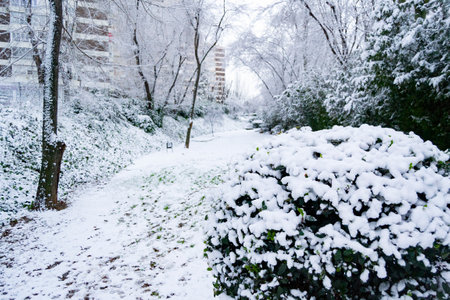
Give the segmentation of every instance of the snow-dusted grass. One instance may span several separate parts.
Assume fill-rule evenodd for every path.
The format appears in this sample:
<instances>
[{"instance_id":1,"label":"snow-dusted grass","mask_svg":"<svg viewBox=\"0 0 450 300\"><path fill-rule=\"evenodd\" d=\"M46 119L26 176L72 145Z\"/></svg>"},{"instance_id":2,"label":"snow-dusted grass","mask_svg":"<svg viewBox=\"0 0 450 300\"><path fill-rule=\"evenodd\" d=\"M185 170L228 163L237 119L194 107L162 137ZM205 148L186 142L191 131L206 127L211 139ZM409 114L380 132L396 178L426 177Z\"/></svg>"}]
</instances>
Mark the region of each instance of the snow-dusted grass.
<instances>
[{"instance_id":1,"label":"snow-dusted grass","mask_svg":"<svg viewBox=\"0 0 450 300\"><path fill-rule=\"evenodd\" d=\"M85 92L81 92L70 101L61 103L61 112L59 118L59 136L67 145L63 158L59 197L63 200L71 202L71 195L75 189L90 184L97 184L105 181L141 156L164 148L167 141L181 142L184 138L188 122L182 118L164 117L162 128L155 126L150 118L144 114L142 109L143 103L137 100L106 97ZM25 207L30 205L35 195L41 156L41 127L42 109L38 103L24 101L8 107L0 106L0 224L6 224L10 218L16 219L20 218ZM209 133L210 129L209 124L202 119L194 121L193 137ZM221 131L235 129L242 126L239 122L228 119L217 130Z\"/></svg>"},{"instance_id":2,"label":"snow-dusted grass","mask_svg":"<svg viewBox=\"0 0 450 300\"><path fill-rule=\"evenodd\" d=\"M91 299L209 299L213 298L213 279L203 256L205 217L213 204L208 196L229 172L229 163L237 156L254 148L265 137L249 130L218 134L212 141L200 137L199 142L193 141L189 151L178 145L173 151L162 150L141 158L118 174L107 185L76 191L72 198L72 205L60 212L50 211L42 213L30 212L11 227L3 228L0 246L0 298L31 299L71 298L80 300L87 296Z\"/></svg>"},{"instance_id":3,"label":"snow-dusted grass","mask_svg":"<svg viewBox=\"0 0 450 300\"><path fill-rule=\"evenodd\" d=\"M448 172L448 155L429 142L424 142L412 133L408 135L389 129L364 125L359 128L341 127L315 132L305 129L291 131L272 140L235 166L235 173L216 196L221 202L211 221L208 242L208 255L217 281L216 290L241 299L307 299L314 297L331 299L360 298L420 299L425 298L448 299L450 276L448 257L450 241L450 180Z\"/></svg>"}]
</instances>

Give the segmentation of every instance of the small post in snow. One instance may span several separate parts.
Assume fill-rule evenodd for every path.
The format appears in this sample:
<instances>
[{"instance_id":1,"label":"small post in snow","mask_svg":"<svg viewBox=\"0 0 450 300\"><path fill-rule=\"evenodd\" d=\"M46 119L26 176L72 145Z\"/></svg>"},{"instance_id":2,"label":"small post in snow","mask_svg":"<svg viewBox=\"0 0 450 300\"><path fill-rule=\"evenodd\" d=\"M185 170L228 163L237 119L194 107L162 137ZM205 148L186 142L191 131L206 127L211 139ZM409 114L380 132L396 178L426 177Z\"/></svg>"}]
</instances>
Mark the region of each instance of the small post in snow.
<instances>
[{"instance_id":1,"label":"small post in snow","mask_svg":"<svg viewBox=\"0 0 450 300\"><path fill-rule=\"evenodd\" d=\"M167 153L169 149L171 149L173 153L173 143L171 142L166 142L166 151Z\"/></svg>"}]
</instances>

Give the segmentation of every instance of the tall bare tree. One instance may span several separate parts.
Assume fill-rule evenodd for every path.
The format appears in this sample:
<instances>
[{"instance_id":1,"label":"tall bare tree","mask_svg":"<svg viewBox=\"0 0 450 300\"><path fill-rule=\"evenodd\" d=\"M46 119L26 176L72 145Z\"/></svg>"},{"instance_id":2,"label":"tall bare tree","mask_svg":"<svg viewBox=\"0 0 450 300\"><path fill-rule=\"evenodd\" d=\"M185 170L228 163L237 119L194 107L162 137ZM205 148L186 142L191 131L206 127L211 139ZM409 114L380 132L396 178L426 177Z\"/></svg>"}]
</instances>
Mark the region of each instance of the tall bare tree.
<instances>
[{"instance_id":1,"label":"tall bare tree","mask_svg":"<svg viewBox=\"0 0 450 300\"><path fill-rule=\"evenodd\" d=\"M368 1L352 0L348 1L336 0L317 1L305 0L294 0L300 2L305 8L310 16L320 28L324 36L330 50L339 64L345 68L352 54L359 46L364 36L363 31L363 16L366 12L364 3Z\"/></svg>"},{"instance_id":2,"label":"tall bare tree","mask_svg":"<svg viewBox=\"0 0 450 300\"><path fill-rule=\"evenodd\" d=\"M202 45L200 41L201 40L202 32L205 21L205 16L206 12L204 0L199 0L190 5L187 5L187 13L189 17L190 24L194 33L193 46L194 44L194 56L196 65L194 86L193 89L193 98L189 118L189 123L186 136L185 147L189 148L195 110L195 106L198 94L200 79L202 72L202 67L205 60L218 43L224 30L224 23L227 12L226 7L226 0L223 0L221 15L217 24L213 25L215 28L210 45L206 44Z\"/></svg>"},{"instance_id":3,"label":"tall bare tree","mask_svg":"<svg viewBox=\"0 0 450 300\"><path fill-rule=\"evenodd\" d=\"M131 95L143 94L146 99L152 98L153 108L157 111L173 104L178 104L184 88L180 83L185 82L192 72L187 70L189 66L185 63L191 46L187 47L186 37L190 29L187 22L184 6L176 1L142 0L111 0L112 8L115 14L110 18L114 28L114 36L113 45L118 58L114 64L115 68L120 71L122 78L116 83ZM134 77L130 70L136 71Z\"/></svg>"},{"instance_id":4,"label":"tall bare tree","mask_svg":"<svg viewBox=\"0 0 450 300\"><path fill-rule=\"evenodd\" d=\"M65 144L58 139L57 122L58 103L59 57L63 23L62 6L62 0L49 0L49 27L44 62L43 60L44 81L42 141L42 157L38 188L34 204L34 208L38 210L51 209L58 209L63 207L62 203L58 201L57 195L62 158L65 148Z\"/></svg>"},{"instance_id":5,"label":"tall bare tree","mask_svg":"<svg viewBox=\"0 0 450 300\"><path fill-rule=\"evenodd\" d=\"M145 91L147 101L147 105L150 110L152 110L154 105L153 100L152 92L151 92L149 83L142 69L141 56L141 47L139 43L138 38L137 32L138 28L139 12L141 0L136 0L136 17L133 30L133 34L134 52L137 69Z\"/></svg>"},{"instance_id":6,"label":"tall bare tree","mask_svg":"<svg viewBox=\"0 0 450 300\"><path fill-rule=\"evenodd\" d=\"M305 8L297 2L285 0L273 3L259 9L257 20L264 19L266 24L263 32L251 28L247 31L239 34L239 39L232 45L232 57L236 64L245 66L255 74L264 88L262 95L265 99L270 100L284 91L289 85L298 80L302 80L311 69L319 70L332 61L329 51L324 43L320 32L316 34L318 26L312 22Z\"/></svg>"}]
</instances>

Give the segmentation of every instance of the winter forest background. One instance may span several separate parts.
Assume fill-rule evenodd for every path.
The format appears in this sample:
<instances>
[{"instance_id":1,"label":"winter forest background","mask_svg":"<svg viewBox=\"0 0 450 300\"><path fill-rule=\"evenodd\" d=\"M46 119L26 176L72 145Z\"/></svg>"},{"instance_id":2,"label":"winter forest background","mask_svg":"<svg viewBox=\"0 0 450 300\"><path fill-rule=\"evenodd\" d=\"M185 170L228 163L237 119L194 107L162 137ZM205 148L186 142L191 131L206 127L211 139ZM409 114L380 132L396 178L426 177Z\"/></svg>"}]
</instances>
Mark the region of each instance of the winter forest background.
<instances>
[{"instance_id":1,"label":"winter forest background","mask_svg":"<svg viewBox=\"0 0 450 300\"><path fill-rule=\"evenodd\" d=\"M3 239L7 240L17 223L27 224L34 210L61 209L76 204L75 193L91 187L104 186L118 173L149 153L167 152L167 143L181 144L190 149L191 140L209 143L216 133L252 127L265 135L282 136L280 141L260 148L236 169L240 180L250 174L253 189L244 184L239 199L232 191L238 183L230 184L224 179L225 167L208 169L201 180L187 181L200 156L192 159L191 173L179 168L176 180L153 174L146 184L158 178L158 191L162 193L161 182L170 185L179 180L201 192L224 182L230 185L212 198L229 201L206 204L215 209L214 224L206 236L205 256L209 256L215 291L235 298L300 299L318 291L318 298L360 294L379 297L446 298L449 292L448 232L449 218L448 153L450 137L450 3L444 0L310 0L244 1L222 0L0 0L0 221ZM368 142L366 151L393 151L397 142L410 150L395 150L405 157L414 152L414 159L402 167L394 166L392 158L371 157L386 164L370 172L391 178L425 168L433 169L435 191L430 192L423 175L417 183L417 199L407 209L387 200L382 212L400 214L412 222L419 222L413 210L422 204L438 207L429 217L429 223L446 227L447 235L436 229L427 241L368 254L346 240L343 251L328 252L322 239L322 270L311 262L308 279L293 277L311 287L308 292L280 279L292 275L303 255L288 253L293 260L277 257L273 267L268 258L246 256L249 248L256 253L262 249L276 253L278 249L301 247L294 237L291 245L282 228L262 228L256 238L266 234L266 244L258 248L231 227L221 227L220 223L233 224L246 213L257 221L254 213L272 209L268 199L256 205L249 200L263 195L261 182L272 176L280 179L272 193L290 192L294 213L304 222L323 222L319 212L326 209L305 204L310 199L325 198L326 192L308 191L299 203L294 199L299 192L284 177L301 177L334 186L334 180L324 178L326 171L337 175L342 169L327 170L284 159L284 146L311 148L313 160L322 159L327 152L340 162L342 153L357 153L355 144ZM364 246L374 240L381 244L381 231L393 224L384 224L354 236L346 226L343 230ZM389 290L384 285L381 269L390 262L385 253L397 256ZM351 218L343 218L345 226L375 209L363 202ZM341 182L349 194L365 167L354 167L355 179ZM6 296L21 297L14 290L21 281L4 283L0 277ZM361 285L353 286L351 276L331 275L346 267L361 279ZM329 140L337 148L347 144L348 149L339 154L320 143ZM437 272L445 273L440 280L421 281L420 277L434 277ZM382 193L372 193L370 199L390 198ZM391 188L405 191L409 185L394 184ZM423 284L423 290L415 291L413 280ZM410 281L402 282L401 272L411 275ZM237 238L248 242L231 242L233 229ZM257 156L261 169L254 169L253 158ZM183 165L188 159L181 156L173 159ZM314 240L324 234L313 228ZM260 149L265 153L281 158L263 158ZM209 149L221 155L227 149ZM198 196L199 207L207 200ZM160 209L170 211L172 206L167 204ZM89 293L78 287L74 293ZM154 296L171 294L160 290ZM338 211L343 207L330 200ZM372 212L369 222L378 220ZM361 243L363 234L371 235ZM249 204L249 210L238 208ZM190 213L191 206L182 209Z\"/></svg>"}]
</instances>

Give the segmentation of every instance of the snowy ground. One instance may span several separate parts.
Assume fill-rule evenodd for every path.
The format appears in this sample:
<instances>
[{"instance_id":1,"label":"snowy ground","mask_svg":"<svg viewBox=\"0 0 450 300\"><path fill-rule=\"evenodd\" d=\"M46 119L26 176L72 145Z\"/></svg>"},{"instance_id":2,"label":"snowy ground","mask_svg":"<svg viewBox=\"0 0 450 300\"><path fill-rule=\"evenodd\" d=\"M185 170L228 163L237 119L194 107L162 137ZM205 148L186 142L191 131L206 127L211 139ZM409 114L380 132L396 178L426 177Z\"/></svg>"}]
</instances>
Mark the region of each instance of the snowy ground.
<instances>
[{"instance_id":1,"label":"snowy ground","mask_svg":"<svg viewBox=\"0 0 450 300\"><path fill-rule=\"evenodd\" d=\"M31 213L9 229L0 231L0 299L57 299L61 298L88 299L213 299L212 279L203 255L204 243L203 229L206 215L212 205L205 197L221 182L221 178L227 173L229 164L235 157L256 147L266 137L252 131L241 130L219 134L213 139L206 138L194 140L189 151L179 146L172 152L161 151L142 158L113 178L107 185L77 192L69 209L59 212Z\"/></svg>"}]
</instances>

